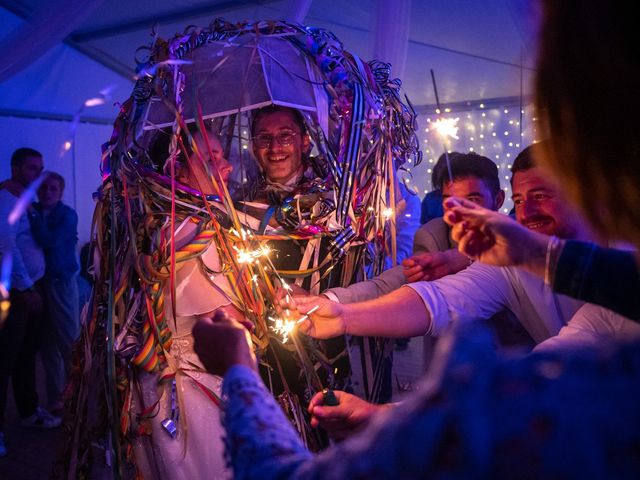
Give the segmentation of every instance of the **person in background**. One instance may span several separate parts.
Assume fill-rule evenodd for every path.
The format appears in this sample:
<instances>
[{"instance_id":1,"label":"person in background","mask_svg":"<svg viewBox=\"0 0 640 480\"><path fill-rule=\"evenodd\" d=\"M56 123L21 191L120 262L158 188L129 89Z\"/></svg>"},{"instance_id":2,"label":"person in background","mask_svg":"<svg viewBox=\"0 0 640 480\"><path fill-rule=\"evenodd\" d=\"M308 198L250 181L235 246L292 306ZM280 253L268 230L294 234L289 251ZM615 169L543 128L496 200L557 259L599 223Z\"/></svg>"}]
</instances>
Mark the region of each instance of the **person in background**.
<instances>
[{"instance_id":1,"label":"person in background","mask_svg":"<svg viewBox=\"0 0 640 480\"><path fill-rule=\"evenodd\" d=\"M55 412L62 410L63 406L62 396L71 367L71 355L73 346L80 334L79 307L77 277L79 266L76 250L78 217L73 209L62 202L65 185L64 177L54 172L46 172L47 177L38 189L38 201L29 215L29 219L33 236L44 252L46 265L43 284L47 305L47 311L43 318L43 341L41 347L41 354L46 375L46 385L50 411Z\"/></svg>"},{"instance_id":2,"label":"person in background","mask_svg":"<svg viewBox=\"0 0 640 480\"><path fill-rule=\"evenodd\" d=\"M442 199L442 189L439 187L442 183L442 176L447 167L446 164L446 155L442 154L438 159L432 170L431 182L433 190L426 194L421 203L421 209L420 224L427 224L430 220L443 216ZM449 160L459 153L456 152L452 152L448 154Z\"/></svg>"},{"instance_id":3,"label":"person in background","mask_svg":"<svg viewBox=\"0 0 640 480\"><path fill-rule=\"evenodd\" d=\"M31 148L19 148L13 152L11 159L12 177L0 185L0 258L4 261L7 255L12 257L10 300L11 304L6 322L0 330L0 457L5 456L7 452L4 440L4 418L10 378L12 382L14 396L23 427L55 428L61 424L61 419L52 415L40 406L36 389L35 359L41 337L40 324L43 307L42 278L45 272L45 262L42 250L36 243L32 235L28 219L23 214L12 226L7 220L23 190L38 178L43 169L43 158L41 153Z\"/></svg>"}]
</instances>

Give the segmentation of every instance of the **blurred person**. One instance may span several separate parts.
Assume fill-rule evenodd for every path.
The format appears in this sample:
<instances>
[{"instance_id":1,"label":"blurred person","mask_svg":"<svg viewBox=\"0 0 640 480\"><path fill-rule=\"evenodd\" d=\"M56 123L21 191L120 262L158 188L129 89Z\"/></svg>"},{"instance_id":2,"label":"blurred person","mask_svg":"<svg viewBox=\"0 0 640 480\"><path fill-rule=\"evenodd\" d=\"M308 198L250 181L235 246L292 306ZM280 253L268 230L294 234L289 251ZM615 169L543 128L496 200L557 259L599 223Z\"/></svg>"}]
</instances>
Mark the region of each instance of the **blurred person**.
<instances>
[{"instance_id":1,"label":"blurred person","mask_svg":"<svg viewBox=\"0 0 640 480\"><path fill-rule=\"evenodd\" d=\"M0 332L0 456L7 454L4 440L4 420L9 383L11 378L14 396L23 427L55 428L61 424L61 420L40 407L36 387L35 359L41 337L41 318L43 306L42 279L45 272L45 261L43 252L34 240L27 217L23 214L15 224L9 225L8 218L19 196L23 193L24 189L38 178L43 169L43 158L41 153L31 148L19 148L13 152L11 159L12 178L3 182L0 191L0 257L11 256L12 260L10 300L11 306L5 323Z\"/></svg>"},{"instance_id":2,"label":"blurred person","mask_svg":"<svg viewBox=\"0 0 640 480\"><path fill-rule=\"evenodd\" d=\"M77 281L79 266L76 250L78 217L76 211L62 202L65 185L64 177L54 172L47 172L46 177L37 191L39 201L28 215L33 236L44 252L45 260L45 274L43 278L43 285L46 298L47 310L43 316L43 341L41 347L41 355L45 372L49 409L54 412L62 410L63 406L62 395L70 372L72 349L80 334L79 310L79 297Z\"/></svg>"},{"instance_id":3,"label":"blurred person","mask_svg":"<svg viewBox=\"0 0 640 480\"><path fill-rule=\"evenodd\" d=\"M616 352L553 352L517 360L500 360L492 350L485 330L472 329L455 339L448 336L431 373L402 405L377 414L364 430L316 455L307 450L289 421L260 379L246 328L221 314L211 319L203 318L194 326L195 349L207 370L223 377L223 422L226 433L227 454L236 479L374 478L379 479L442 477L453 478L511 478L524 475L534 478L636 478L640 472L640 459L629 453L640 440L640 416L634 400L640 393L640 350L627 348ZM611 371L609 365L623 366Z\"/></svg>"}]
</instances>

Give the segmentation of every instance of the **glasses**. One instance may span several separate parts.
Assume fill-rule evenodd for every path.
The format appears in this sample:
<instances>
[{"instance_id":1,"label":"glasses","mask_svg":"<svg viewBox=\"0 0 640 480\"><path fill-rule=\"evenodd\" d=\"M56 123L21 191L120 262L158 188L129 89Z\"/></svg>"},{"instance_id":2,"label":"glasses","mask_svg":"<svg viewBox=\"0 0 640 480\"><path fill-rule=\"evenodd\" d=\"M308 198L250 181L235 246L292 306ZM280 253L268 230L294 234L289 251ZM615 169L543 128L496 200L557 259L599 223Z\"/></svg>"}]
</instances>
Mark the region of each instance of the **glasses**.
<instances>
[{"instance_id":1,"label":"glasses","mask_svg":"<svg viewBox=\"0 0 640 480\"><path fill-rule=\"evenodd\" d=\"M253 141L255 145L259 148L269 148L273 143L274 139L276 140L277 144L283 147L289 146L293 143L296 136L299 135L297 132L283 132L276 135L263 134L259 134L253 137Z\"/></svg>"}]
</instances>

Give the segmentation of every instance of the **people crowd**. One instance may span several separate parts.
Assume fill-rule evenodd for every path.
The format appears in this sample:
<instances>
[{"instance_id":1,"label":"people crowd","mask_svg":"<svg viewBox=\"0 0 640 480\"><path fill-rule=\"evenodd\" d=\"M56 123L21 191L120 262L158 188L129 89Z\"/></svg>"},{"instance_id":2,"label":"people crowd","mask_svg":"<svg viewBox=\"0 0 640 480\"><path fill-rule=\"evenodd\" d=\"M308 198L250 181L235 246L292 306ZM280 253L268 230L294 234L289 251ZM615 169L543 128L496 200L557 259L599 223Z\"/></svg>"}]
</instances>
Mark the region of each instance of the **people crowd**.
<instances>
[{"instance_id":1,"label":"people crowd","mask_svg":"<svg viewBox=\"0 0 640 480\"><path fill-rule=\"evenodd\" d=\"M422 224L418 199L399 184L396 222L399 257L377 276L342 287L332 280L343 275L342 266L326 270L318 282L299 281L293 290L280 286L278 310L300 319L295 328L327 356L331 389L310 394L290 351L277 344L268 353L285 375L280 386L254 350L253 326L233 302L218 243L212 241L198 257L182 261L174 276L156 277L153 288L172 290L161 308L171 334L170 360L162 371L136 370L139 383L128 404L139 435L132 442L138 474L146 478L431 478L639 478L640 412L634 402L640 395L640 276L636 252L611 248L619 240L640 248L638 141L630 121L621 135L614 123L620 98L640 108L638 43L629 6L619 2L544 0L536 85L536 107L548 137L521 150L510 169L513 215L500 214L505 198L494 160L475 153L451 152L441 157L433 173L434 191L422 203ZM12 175L0 187L0 255L12 257L10 311L0 331L0 457L6 454L3 424L10 380L23 427L59 428L71 369L73 348L81 333L78 273L93 261L88 257L80 266L76 249L78 216L62 201L66 181L57 173L43 171L43 156L34 149L20 147L11 158ZM293 108L271 105L252 113L251 147L259 172L241 207L244 217L260 235L274 228L290 228L313 214L291 206L291 197L315 192L320 174L311 156L312 146L303 115ZM374 402L360 397L351 390L349 357L344 355L350 338L424 339L424 375L416 391L392 404L388 376ZM175 178L179 186L208 199L227 186L233 170L217 132L194 130L184 135ZM292 271L306 254L307 241L272 241L270 245L282 253L272 261L276 270ZM282 393L292 391L317 435L301 436L283 410ZM202 233L189 216L176 227L170 222L161 227L176 233L169 261L176 263L177 252ZM38 198L14 224L8 220L18 198L36 181ZM36 354L43 360L48 406L41 407L36 390ZM328 242L319 249L326 256L332 247Z\"/></svg>"}]
</instances>

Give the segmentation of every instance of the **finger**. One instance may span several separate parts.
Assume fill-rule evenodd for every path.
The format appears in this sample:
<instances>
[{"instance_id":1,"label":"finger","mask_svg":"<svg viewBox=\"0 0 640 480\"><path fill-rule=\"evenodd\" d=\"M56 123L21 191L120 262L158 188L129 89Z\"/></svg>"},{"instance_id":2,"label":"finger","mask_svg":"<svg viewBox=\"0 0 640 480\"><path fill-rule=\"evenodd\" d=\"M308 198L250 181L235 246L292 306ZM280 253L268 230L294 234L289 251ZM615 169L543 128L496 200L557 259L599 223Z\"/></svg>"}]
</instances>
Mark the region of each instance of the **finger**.
<instances>
[{"instance_id":1,"label":"finger","mask_svg":"<svg viewBox=\"0 0 640 480\"><path fill-rule=\"evenodd\" d=\"M324 401L324 396L322 392L317 392L312 398L309 403L308 410L309 413L313 413L313 410L315 406L323 405Z\"/></svg>"},{"instance_id":2,"label":"finger","mask_svg":"<svg viewBox=\"0 0 640 480\"><path fill-rule=\"evenodd\" d=\"M310 319L306 319L296 325L299 332L304 334L305 335L309 336L313 336L314 330L312 321Z\"/></svg>"},{"instance_id":3,"label":"finger","mask_svg":"<svg viewBox=\"0 0 640 480\"><path fill-rule=\"evenodd\" d=\"M452 225L451 236L454 241L459 243L463 235L468 231L469 225L467 221L463 221Z\"/></svg>"},{"instance_id":4,"label":"finger","mask_svg":"<svg viewBox=\"0 0 640 480\"><path fill-rule=\"evenodd\" d=\"M329 300L323 299L319 297L295 297L295 301L297 310L302 313L305 314L313 310L315 311L325 303L330 302ZM300 303L299 299L306 299Z\"/></svg>"},{"instance_id":5,"label":"finger","mask_svg":"<svg viewBox=\"0 0 640 480\"><path fill-rule=\"evenodd\" d=\"M336 406L327 406L322 405L316 406L313 410L313 415L324 421L334 420L343 420L349 417L350 412L346 410L344 406L340 405Z\"/></svg>"},{"instance_id":6,"label":"finger","mask_svg":"<svg viewBox=\"0 0 640 480\"><path fill-rule=\"evenodd\" d=\"M232 321L232 319L226 311L222 309L219 309L215 311L215 312L212 319L213 323L228 323Z\"/></svg>"},{"instance_id":7,"label":"finger","mask_svg":"<svg viewBox=\"0 0 640 480\"><path fill-rule=\"evenodd\" d=\"M475 251L474 247L474 243L477 245L477 242L474 242L474 238L477 234L474 230L468 230L460 239L458 245L459 251L464 254L470 257L475 259L479 252Z\"/></svg>"},{"instance_id":8,"label":"finger","mask_svg":"<svg viewBox=\"0 0 640 480\"><path fill-rule=\"evenodd\" d=\"M404 269L403 272L405 276L412 276L417 275L422 273L422 267L418 265L413 267Z\"/></svg>"},{"instance_id":9,"label":"finger","mask_svg":"<svg viewBox=\"0 0 640 480\"><path fill-rule=\"evenodd\" d=\"M460 197L448 197L443 203L443 207L447 210L452 209L458 207L464 207L467 209L472 210L477 209L482 207L475 203Z\"/></svg>"},{"instance_id":10,"label":"finger","mask_svg":"<svg viewBox=\"0 0 640 480\"><path fill-rule=\"evenodd\" d=\"M410 257L403 260L402 259L402 263L403 267L408 268L409 268L415 265L416 263L414 259L414 257Z\"/></svg>"}]
</instances>

